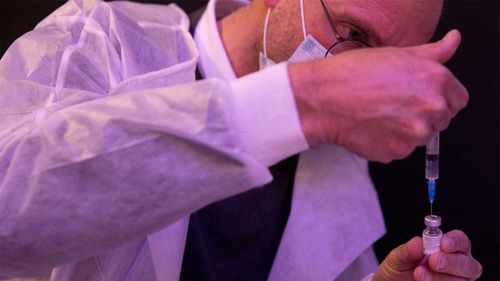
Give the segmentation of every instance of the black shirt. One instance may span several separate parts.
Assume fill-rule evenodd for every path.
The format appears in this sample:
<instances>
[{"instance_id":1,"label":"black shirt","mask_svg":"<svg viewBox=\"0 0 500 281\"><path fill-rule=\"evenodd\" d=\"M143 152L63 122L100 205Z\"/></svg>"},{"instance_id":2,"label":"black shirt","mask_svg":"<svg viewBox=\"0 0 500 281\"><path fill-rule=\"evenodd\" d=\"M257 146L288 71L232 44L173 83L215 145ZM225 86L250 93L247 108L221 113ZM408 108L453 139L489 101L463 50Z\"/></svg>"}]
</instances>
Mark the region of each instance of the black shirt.
<instances>
[{"instance_id":1,"label":"black shirt","mask_svg":"<svg viewBox=\"0 0 500 281\"><path fill-rule=\"evenodd\" d=\"M270 170L273 175L273 181L265 186L253 189L241 194L213 203L192 214L190 220L180 279L184 281L194 281L198 280L209 281L238 280L267 280L290 212L294 177L298 159L298 154L285 160L271 167Z\"/></svg>"}]
</instances>

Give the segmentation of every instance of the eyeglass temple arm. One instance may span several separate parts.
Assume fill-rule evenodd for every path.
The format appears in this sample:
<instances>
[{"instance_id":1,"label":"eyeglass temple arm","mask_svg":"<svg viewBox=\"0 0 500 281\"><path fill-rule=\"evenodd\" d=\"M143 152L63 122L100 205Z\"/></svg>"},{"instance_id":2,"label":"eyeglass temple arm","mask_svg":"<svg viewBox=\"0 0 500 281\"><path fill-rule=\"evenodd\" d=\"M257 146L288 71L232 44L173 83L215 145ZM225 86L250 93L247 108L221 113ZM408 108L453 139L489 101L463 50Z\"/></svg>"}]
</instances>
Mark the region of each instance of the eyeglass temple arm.
<instances>
[{"instance_id":1,"label":"eyeglass temple arm","mask_svg":"<svg viewBox=\"0 0 500 281\"><path fill-rule=\"evenodd\" d=\"M329 10L324 1L326 0L321 0L321 3L324 11L329 23L332 30L336 38L340 41L344 41L344 40L338 33L336 29L335 25L333 21L333 19L330 14Z\"/></svg>"}]
</instances>

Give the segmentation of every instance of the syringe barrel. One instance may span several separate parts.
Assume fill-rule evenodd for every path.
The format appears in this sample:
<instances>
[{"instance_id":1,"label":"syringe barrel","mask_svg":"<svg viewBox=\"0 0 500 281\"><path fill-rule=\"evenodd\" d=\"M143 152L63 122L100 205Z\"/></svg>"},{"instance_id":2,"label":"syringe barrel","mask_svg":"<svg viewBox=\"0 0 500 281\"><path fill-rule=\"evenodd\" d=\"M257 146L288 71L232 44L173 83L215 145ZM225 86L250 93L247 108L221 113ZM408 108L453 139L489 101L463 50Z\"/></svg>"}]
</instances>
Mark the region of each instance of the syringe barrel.
<instances>
[{"instance_id":1,"label":"syringe barrel","mask_svg":"<svg viewBox=\"0 0 500 281\"><path fill-rule=\"evenodd\" d=\"M438 179L439 175L439 132L438 132L434 134L434 135L426 146L426 162L425 177L430 180L434 180Z\"/></svg>"},{"instance_id":2,"label":"syringe barrel","mask_svg":"<svg viewBox=\"0 0 500 281\"><path fill-rule=\"evenodd\" d=\"M429 154L439 154L439 132L436 132L429 141L426 146L426 153Z\"/></svg>"}]
</instances>

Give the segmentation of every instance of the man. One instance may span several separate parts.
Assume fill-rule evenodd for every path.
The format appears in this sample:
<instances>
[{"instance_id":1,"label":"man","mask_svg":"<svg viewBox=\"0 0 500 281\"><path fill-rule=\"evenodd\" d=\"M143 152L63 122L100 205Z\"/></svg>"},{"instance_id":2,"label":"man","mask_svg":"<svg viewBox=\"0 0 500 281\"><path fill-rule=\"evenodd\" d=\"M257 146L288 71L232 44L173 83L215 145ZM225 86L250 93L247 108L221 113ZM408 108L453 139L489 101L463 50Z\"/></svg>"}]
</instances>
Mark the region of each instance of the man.
<instances>
[{"instance_id":1,"label":"man","mask_svg":"<svg viewBox=\"0 0 500 281\"><path fill-rule=\"evenodd\" d=\"M256 209L240 220L243 225L256 216L256 221L287 224L267 237L277 248L269 249L262 256L273 256L272 263L264 274L269 280L476 280L482 269L472 256L466 235L454 230L443 237L441 251L430 256L428 264L422 264L421 238L415 238L392 252L377 270L371 244L383 234L383 225L375 193L367 174L366 161L359 157L385 162L407 156L416 146L424 144L435 131L445 130L450 120L467 103L467 91L441 63L450 58L461 40L455 30L438 43L419 45L429 40L437 22L442 3L431 1L425 3L378 1L371 3L353 1L256 0L246 6L236 1L211 1L197 28L196 45L187 31L187 16L176 8L118 2L70 1L13 45L1 60L0 277L43 276L53 268L51 280L189 280L193 271L199 279L204 272L191 250L209 245L208 256L222 264L230 263L217 255L223 249L195 238L196 234L209 240L221 238L207 227L207 220L199 220L216 214L208 223L226 230L235 228L237 237L251 238L241 227L218 221L238 210L231 195L244 196L246 209ZM271 66L292 57L296 62L311 54L309 34L322 48L344 40L360 42L356 51L333 53L324 59ZM256 250L236 253L235 275L216 268L205 278L228 279L246 272L242 269L247 265L258 270L263 267L242 263L246 255L260 258ZM260 202L271 204L285 202L274 221L260 208L246 208ZM254 192L279 189L294 193L274 198ZM206 80L193 82L199 50L200 71ZM298 59L294 51L303 40L308 44L302 46L307 51ZM259 239L240 242L262 249ZM369 48L369 47L399 46L409 48ZM268 167L275 168L272 182ZM298 163L290 157L300 152ZM257 71L262 60L263 71Z\"/></svg>"}]
</instances>

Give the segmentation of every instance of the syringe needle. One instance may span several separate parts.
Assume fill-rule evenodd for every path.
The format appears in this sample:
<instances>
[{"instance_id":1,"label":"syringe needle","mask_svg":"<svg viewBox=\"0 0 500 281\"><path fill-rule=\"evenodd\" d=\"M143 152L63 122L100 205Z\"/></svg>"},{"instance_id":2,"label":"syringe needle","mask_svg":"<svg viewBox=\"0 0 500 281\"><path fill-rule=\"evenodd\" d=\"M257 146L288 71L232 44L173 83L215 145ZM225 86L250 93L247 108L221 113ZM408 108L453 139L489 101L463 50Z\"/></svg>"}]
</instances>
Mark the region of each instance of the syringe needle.
<instances>
[{"instance_id":1,"label":"syringe needle","mask_svg":"<svg viewBox=\"0 0 500 281\"><path fill-rule=\"evenodd\" d=\"M435 181L431 179L432 180L428 180L427 184L428 192L428 199L430 204L431 212L431 216L433 213L433 203L435 196L436 183Z\"/></svg>"}]
</instances>

